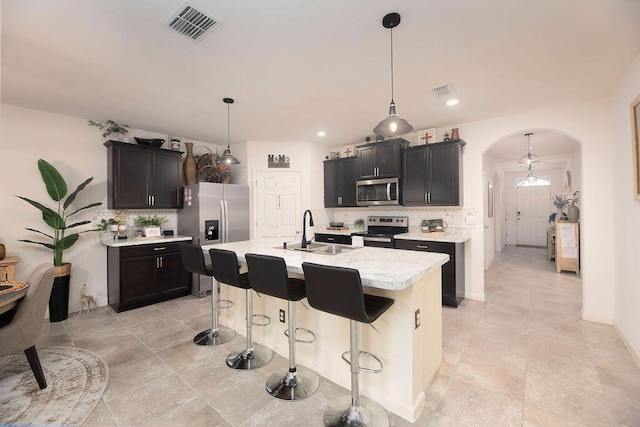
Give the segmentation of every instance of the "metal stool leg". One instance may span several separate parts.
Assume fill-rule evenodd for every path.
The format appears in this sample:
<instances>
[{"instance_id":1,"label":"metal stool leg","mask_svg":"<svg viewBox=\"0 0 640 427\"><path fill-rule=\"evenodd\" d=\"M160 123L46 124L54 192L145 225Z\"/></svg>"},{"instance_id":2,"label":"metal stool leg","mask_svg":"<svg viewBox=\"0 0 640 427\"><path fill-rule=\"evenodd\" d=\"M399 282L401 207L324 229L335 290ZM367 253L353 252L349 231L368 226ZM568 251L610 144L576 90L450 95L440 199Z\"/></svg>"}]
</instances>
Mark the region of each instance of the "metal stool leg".
<instances>
[{"instance_id":1,"label":"metal stool leg","mask_svg":"<svg viewBox=\"0 0 640 427\"><path fill-rule=\"evenodd\" d=\"M246 289L246 316L247 338L247 344L246 349L240 352L229 354L226 360L227 365L233 369L246 370L256 369L264 366L273 358L273 352L269 349L261 346L257 348L254 347L252 339L253 316L252 301L252 289Z\"/></svg>"},{"instance_id":2,"label":"metal stool leg","mask_svg":"<svg viewBox=\"0 0 640 427\"><path fill-rule=\"evenodd\" d=\"M288 313L289 317L288 328L289 350L289 371L284 375L273 372L268 378L266 384L266 389L273 397L284 400L301 400L306 398L315 392L319 385L319 376L313 371L301 366L297 368L295 360L295 344L296 340L295 335L295 323L296 313L294 301L288 301Z\"/></svg>"},{"instance_id":3,"label":"metal stool leg","mask_svg":"<svg viewBox=\"0 0 640 427\"><path fill-rule=\"evenodd\" d=\"M212 327L199 333L194 337L193 342L198 345L207 346L214 346L226 343L232 339L235 335L235 331L229 328L219 325L218 294L219 284L217 280L213 279L212 298Z\"/></svg>"},{"instance_id":4,"label":"metal stool leg","mask_svg":"<svg viewBox=\"0 0 640 427\"><path fill-rule=\"evenodd\" d=\"M360 371L359 362L359 345L358 322L351 320L350 325L351 395L338 398L329 403L324 414L324 425L330 427L359 427L363 426L372 427L389 427L389 420L386 411L377 403L365 397L360 398L359 391L359 381L358 376Z\"/></svg>"}]
</instances>

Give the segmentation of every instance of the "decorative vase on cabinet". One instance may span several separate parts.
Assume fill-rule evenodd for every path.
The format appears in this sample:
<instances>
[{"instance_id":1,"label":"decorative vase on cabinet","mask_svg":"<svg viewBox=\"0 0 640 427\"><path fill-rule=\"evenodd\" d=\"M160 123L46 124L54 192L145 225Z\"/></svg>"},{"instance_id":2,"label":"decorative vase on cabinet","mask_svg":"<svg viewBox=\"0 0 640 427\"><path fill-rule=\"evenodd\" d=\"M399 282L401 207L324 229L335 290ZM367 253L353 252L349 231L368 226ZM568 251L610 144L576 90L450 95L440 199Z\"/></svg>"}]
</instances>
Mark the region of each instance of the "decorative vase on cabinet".
<instances>
[{"instance_id":1,"label":"decorative vase on cabinet","mask_svg":"<svg viewBox=\"0 0 640 427\"><path fill-rule=\"evenodd\" d=\"M196 163L193 154L193 143L189 142L185 142L185 146L187 151L186 157L185 157L183 166L185 185L192 185L196 183Z\"/></svg>"},{"instance_id":2,"label":"decorative vase on cabinet","mask_svg":"<svg viewBox=\"0 0 640 427\"><path fill-rule=\"evenodd\" d=\"M568 219L570 223L577 223L579 219L579 215L580 215L579 209L575 204L571 204L567 209L567 213Z\"/></svg>"}]
</instances>

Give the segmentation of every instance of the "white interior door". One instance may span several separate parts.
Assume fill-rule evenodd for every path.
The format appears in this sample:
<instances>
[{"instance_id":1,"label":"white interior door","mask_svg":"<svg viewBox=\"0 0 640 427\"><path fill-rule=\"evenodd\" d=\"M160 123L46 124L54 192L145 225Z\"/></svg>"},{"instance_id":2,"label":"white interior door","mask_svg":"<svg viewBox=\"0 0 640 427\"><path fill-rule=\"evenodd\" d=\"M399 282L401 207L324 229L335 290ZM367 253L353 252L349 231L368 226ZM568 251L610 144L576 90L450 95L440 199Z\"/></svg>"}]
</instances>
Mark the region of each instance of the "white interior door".
<instances>
[{"instance_id":1,"label":"white interior door","mask_svg":"<svg viewBox=\"0 0 640 427\"><path fill-rule=\"evenodd\" d=\"M517 187L516 192L516 220L517 244L521 245L546 247L546 231L548 227L548 221L550 205L550 185L543 186L529 186Z\"/></svg>"},{"instance_id":2,"label":"white interior door","mask_svg":"<svg viewBox=\"0 0 640 427\"><path fill-rule=\"evenodd\" d=\"M257 239L272 240L275 246L285 241L294 242L301 238L300 230L301 220L301 173L285 171L260 171L255 173L254 184L255 227L253 236Z\"/></svg>"}]
</instances>

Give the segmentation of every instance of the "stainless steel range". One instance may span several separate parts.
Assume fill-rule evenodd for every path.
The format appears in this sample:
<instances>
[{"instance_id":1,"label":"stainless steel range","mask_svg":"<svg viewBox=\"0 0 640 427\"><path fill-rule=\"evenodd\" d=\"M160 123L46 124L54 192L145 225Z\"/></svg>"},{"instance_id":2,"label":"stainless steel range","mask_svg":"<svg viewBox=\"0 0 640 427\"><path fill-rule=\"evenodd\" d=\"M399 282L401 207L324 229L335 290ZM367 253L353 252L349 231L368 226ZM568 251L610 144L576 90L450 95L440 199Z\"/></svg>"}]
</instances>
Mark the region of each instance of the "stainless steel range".
<instances>
[{"instance_id":1,"label":"stainless steel range","mask_svg":"<svg viewBox=\"0 0 640 427\"><path fill-rule=\"evenodd\" d=\"M366 224L367 226L366 231L358 234L363 236L364 244L366 246L389 248L394 248L394 235L408 232L408 217L382 216L368 216Z\"/></svg>"}]
</instances>

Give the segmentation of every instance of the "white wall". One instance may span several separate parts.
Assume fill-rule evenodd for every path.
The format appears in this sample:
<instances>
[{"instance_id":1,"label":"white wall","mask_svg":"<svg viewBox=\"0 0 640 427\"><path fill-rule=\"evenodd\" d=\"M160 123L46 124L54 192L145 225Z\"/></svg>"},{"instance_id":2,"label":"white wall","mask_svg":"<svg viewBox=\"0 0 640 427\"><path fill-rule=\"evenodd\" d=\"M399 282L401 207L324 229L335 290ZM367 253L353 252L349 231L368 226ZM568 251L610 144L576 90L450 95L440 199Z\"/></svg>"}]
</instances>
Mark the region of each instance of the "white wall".
<instances>
[{"instance_id":1,"label":"white wall","mask_svg":"<svg viewBox=\"0 0 640 427\"><path fill-rule=\"evenodd\" d=\"M37 167L37 160L41 158L47 160L59 170L66 181L70 192L88 177L94 176L93 182L80 193L73 206L83 206L92 202L102 202L103 206L78 214L76 219L95 221L101 218L113 216L113 211L107 210L107 148L103 146L104 139L97 128L88 126L86 119L66 116L3 104L0 119L0 156L3 161L0 170L0 198L3 210L0 225L0 241L6 245L8 255L18 255L20 259L16 269L17 279L25 279L34 267L43 262L52 262L53 256L50 250L34 245L20 242L19 238L38 240L36 234L28 231L24 227L48 231L41 217L41 212L13 195L22 195L50 207L54 206L47 193ZM81 233L78 242L64 253L64 261L73 263L72 270L69 307L71 312L80 309L80 287L83 282L87 284L88 292L96 298L98 305L105 305L107 301L106 247L100 244L98 232ZM155 133L132 129L128 136L164 137ZM158 213L169 216L175 224L175 209ZM221 147L194 141L195 145L207 145L213 150L221 151Z\"/></svg>"},{"instance_id":2,"label":"white wall","mask_svg":"<svg viewBox=\"0 0 640 427\"><path fill-rule=\"evenodd\" d=\"M612 147L615 154L613 161L613 186L606 190L612 194L612 200L603 201L603 211L607 210L609 219L607 223L615 239L609 248L615 254L612 273L606 282L614 284L615 298L615 324L635 353L637 360L640 360L640 309L640 276L638 268L638 255L640 251L640 202L633 199L632 155L630 113L630 104L640 93L640 55L638 55L619 84L614 94L613 105ZM589 168L585 163L584 171L593 171L593 175L601 175L602 171Z\"/></svg>"},{"instance_id":3,"label":"white wall","mask_svg":"<svg viewBox=\"0 0 640 427\"><path fill-rule=\"evenodd\" d=\"M482 221L484 229L484 236L485 240L484 249L484 269L487 270L495 260L495 238L496 218L495 188L493 189L494 195L493 206L494 204L493 216L489 217L489 202L488 197L489 193L488 184L491 183L492 188L494 185L494 178L497 168L496 162L491 156L485 155L483 158L483 180L484 182L482 186L484 206L482 213Z\"/></svg>"}]
</instances>

